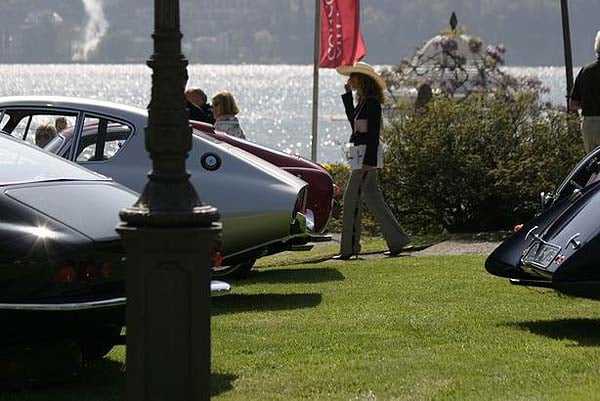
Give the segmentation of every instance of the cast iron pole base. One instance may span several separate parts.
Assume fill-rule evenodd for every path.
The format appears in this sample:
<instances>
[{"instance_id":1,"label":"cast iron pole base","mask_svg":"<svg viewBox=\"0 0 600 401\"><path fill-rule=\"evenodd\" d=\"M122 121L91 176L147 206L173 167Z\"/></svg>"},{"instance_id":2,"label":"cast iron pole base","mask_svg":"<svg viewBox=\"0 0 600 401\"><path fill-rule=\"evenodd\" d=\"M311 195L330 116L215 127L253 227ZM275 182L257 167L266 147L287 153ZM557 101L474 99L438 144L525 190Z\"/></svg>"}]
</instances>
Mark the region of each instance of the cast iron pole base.
<instances>
[{"instance_id":1,"label":"cast iron pole base","mask_svg":"<svg viewBox=\"0 0 600 401\"><path fill-rule=\"evenodd\" d=\"M126 399L141 401L159 400L180 401L210 400L210 298L211 250L218 249L222 223L213 223L208 227L170 228L132 227L125 224L118 225L117 230L122 237L127 251L127 377Z\"/></svg>"}]
</instances>

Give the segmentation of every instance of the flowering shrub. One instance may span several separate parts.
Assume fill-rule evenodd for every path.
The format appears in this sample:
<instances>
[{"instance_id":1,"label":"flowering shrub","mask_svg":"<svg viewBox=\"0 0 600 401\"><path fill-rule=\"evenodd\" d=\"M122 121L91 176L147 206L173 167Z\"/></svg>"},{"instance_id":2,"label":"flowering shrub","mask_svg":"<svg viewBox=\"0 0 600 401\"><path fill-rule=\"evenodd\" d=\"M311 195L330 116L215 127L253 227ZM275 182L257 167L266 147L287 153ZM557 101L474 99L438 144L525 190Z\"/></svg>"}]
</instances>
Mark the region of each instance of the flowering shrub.
<instances>
[{"instance_id":1,"label":"flowering shrub","mask_svg":"<svg viewBox=\"0 0 600 401\"><path fill-rule=\"evenodd\" d=\"M504 64L506 49L504 45L487 45L483 50L483 42L480 38L463 34L466 30L462 29L443 31L424 45L415 54L412 59L403 59L399 65L384 69L381 73L387 83L389 94L397 104L398 98L398 93L407 88L415 88L424 83L428 84L436 92L452 97L459 94L466 97L472 93L490 90L508 91L515 92L526 90L535 93L546 91L539 80L532 78L515 77L500 70L500 66Z\"/></svg>"}]
</instances>

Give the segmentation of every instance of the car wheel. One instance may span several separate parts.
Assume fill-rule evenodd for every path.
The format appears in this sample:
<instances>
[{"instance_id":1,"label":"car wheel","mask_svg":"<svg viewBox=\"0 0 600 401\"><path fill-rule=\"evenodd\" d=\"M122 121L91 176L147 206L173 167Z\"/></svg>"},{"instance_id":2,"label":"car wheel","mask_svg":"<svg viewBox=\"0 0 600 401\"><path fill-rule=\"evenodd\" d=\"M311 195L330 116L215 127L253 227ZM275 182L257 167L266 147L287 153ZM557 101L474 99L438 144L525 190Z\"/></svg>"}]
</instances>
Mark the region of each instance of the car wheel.
<instances>
[{"instance_id":1,"label":"car wheel","mask_svg":"<svg viewBox=\"0 0 600 401\"><path fill-rule=\"evenodd\" d=\"M248 276L256 261L256 259L253 259L246 262L241 263L227 266L213 267L212 274L212 278L245 278Z\"/></svg>"},{"instance_id":2,"label":"car wheel","mask_svg":"<svg viewBox=\"0 0 600 401\"><path fill-rule=\"evenodd\" d=\"M115 344L115 339L121 334L121 327L113 327L103 330L95 337L86 337L81 339L81 350L84 363L88 363L96 361L102 358L109 353Z\"/></svg>"}]
</instances>

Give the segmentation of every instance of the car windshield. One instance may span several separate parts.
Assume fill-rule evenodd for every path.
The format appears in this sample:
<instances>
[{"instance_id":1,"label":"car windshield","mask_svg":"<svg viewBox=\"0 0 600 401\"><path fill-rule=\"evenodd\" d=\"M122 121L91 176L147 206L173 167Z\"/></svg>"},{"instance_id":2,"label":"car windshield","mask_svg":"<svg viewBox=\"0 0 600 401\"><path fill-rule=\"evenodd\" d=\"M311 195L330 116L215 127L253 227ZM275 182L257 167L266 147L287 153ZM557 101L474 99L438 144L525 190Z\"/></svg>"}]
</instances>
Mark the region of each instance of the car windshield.
<instances>
[{"instance_id":1,"label":"car windshield","mask_svg":"<svg viewBox=\"0 0 600 401\"><path fill-rule=\"evenodd\" d=\"M96 173L92 172L47 153L33 146L0 134L0 185L19 183L64 180L108 180L108 178Z\"/></svg>"}]
</instances>

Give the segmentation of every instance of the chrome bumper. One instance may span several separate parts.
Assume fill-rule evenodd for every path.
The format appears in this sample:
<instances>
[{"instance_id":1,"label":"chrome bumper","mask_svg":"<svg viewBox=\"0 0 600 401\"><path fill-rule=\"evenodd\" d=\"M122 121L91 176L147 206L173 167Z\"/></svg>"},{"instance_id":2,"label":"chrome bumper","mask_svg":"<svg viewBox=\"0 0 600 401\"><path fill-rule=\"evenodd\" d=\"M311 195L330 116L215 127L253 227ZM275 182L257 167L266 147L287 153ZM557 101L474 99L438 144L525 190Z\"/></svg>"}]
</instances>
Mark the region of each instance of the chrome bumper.
<instances>
[{"instance_id":1,"label":"chrome bumper","mask_svg":"<svg viewBox=\"0 0 600 401\"><path fill-rule=\"evenodd\" d=\"M123 306L126 304L126 297L118 297L110 299L85 302L61 303L49 303L45 304L39 303L0 303L0 310L31 311L63 312L80 311L104 308ZM211 294L214 295L230 291L230 285L225 282L215 280L211 280Z\"/></svg>"},{"instance_id":2,"label":"chrome bumper","mask_svg":"<svg viewBox=\"0 0 600 401\"><path fill-rule=\"evenodd\" d=\"M0 303L0 310L11 310L34 311L61 311L65 312L70 311L78 311L114 307L125 305L126 301L126 297L119 297L105 300L85 302L71 303L51 303L45 304L23 303Z\"/></svg>"}]
</instances>

